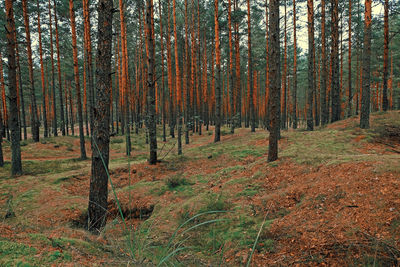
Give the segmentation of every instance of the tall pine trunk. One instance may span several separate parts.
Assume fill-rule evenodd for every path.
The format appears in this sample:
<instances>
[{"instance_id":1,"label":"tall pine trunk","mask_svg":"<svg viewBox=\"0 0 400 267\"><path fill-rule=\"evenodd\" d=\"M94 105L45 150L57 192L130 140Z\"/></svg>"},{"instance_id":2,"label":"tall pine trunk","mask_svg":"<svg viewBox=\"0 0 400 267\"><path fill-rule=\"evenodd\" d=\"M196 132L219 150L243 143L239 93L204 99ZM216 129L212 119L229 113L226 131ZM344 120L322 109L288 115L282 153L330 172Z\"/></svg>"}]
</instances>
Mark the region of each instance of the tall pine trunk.
<instances>
[{"instance_id":1,"label":"tall pine trunk","mask_svg":"<svg viewBox=\"0 0 400 267\"><path fill-rule=\"evenodd\" d=\"M339 75L339 13L338 0L333 0L331 3L332 20L331 23L331 36L332 42L331 59L332 63L331 86L332 111L331 123L340 120L341 110L340 88Z\"/></svg>"},{"instance_id":2,"label":"tall pine trunk","mask_svg":"<svg viewBox=\"0 0 400 267\"><path fill-rule=\"evenodd\" d=\"M297 129L298 125L297 116L297 38L296 17L296 0L293 0L293 25L294 51L293 72L293 88L292 92L293 106L292 112L293 128Z\"/></svg>"},{"instance_id":3,"label":"tall pine trunk","mask_svg":"<svg viewBox=\"0 0 400 267\"><path fill-rule=\"evenodd\" d=\"M219 142L221 137L221 108L222 110L221 87L222 82L221 79L221 57L219 33L218 7L218 0L214 0L215 14L214 12L215 28L215 46L216 62L216 66L217 76L216 74L217 83L215 89L215 129L214 142Z\"/></svg>"},{"instance_id":4,"label":"tall pine trunk","mask_svg":"<svg viewBox=\"0 0 400 267\"><path fill-rule=\"evenodd\" d=\"M308 20L308 80L307 103L307 130L312 131L314 127L313 114L313 107L314 85L314 19L313 0L307 0Z\"/></svg>"},{"instance_id":5,"label":"tall pine trunk","mask_svg":"<svg viewBox=\"0 0 400 267\"><path fill-rule=\"evenodd\" d=\"M155 43L152 26L153 2L152 0L147 0L146 3L147 8L146 9L146 36L148 51L147 65L148 69L147 86L147 100L148 120L147 125L149 132L150 150L149 163L153 165L157 163L157 146L156 123L156 100L154 72L155 68Z\"/></svg>"},{"instance_id":6,"label":"tall pine trunk","mask_svg":"<svg viewBox=\"0 0 400 267\"><path fill-rule=\"evenodd\" d=\"M249 98L247 101L249 104L249 115L248 117L250 121L251 131L251 132L255 132L255 123L256 125L255 118L255 110L253 98L254 93L253 92L254 88L253 87L253 72L252 53L251 32L251 19L250 4L250 0L247 0L247 23L248 29L247 27L248 35L248 73L247 77L248 81L248 90L249 90L248 94Z\"/></svg>"},{"instance_id":7,"label":"tall pine trunk","mask_svg":"<svg viewBox=\"0 0 400 267\"><path fill-rule=\"evenodd\" d=\"M58 24L57 13L56 2L57 1L53 0L54 15L55 25L56 45L57 53L57 70L58 78L59 92L60 112L60 119L61 123L60 127L62 132L62 135L65 136L66 134L66 127L68 127L68 123L66 123L64 116L64 111L63 92L61 76L61 69L60 48L59 41Z\"/></svg>"},{"instance_id":8,"label":"tall pine trunk","mask_svg":"<svg viewBox=\"0 0 400 267\"><path fill-rule=\"evenodd\" d=\"M76 29L75 16L74 9L73 0L69 0L69 7L71 23L72 41L73 54L74 70L75 86L76 92L76 96L77 100L76 101L78 113L79 132L80 140L80 146L81 158L82 160L86 159L86 153L84 136L83 121L81 94L79 75L78 59L77 52L77 46Z\"/></svg>"},{"instance_id":9,"label":"tall pine trunk","mask_svg":"<svg viewBox=\"0 0 400 267\"><path fill-rule=\"evenodd\" d=\"M44 133L44 137L47 138L48 136L48 124L47 114L46 109L47 111L46 102L46 91L45 80L44 71L43 56L42 41L41 34L41 30L40 13L39 0L37 0L37 8L38 16L37 20L38 24L38 29L39 49L40 60L41 74L41 81L43 100L43 115Z\"/></svg>"},{"instance_id":10,"label":"tall pine trunk","mask_svg":"<svg viewBox=\"0 0 400 267\"><path fill-rule=\"evenodd\" d=\"M9 92L8 96L9 102L9 126L11 133L11 173L13 176L22 174L21 152L20 145L20 130L18 118L17 90L16 68L15 51L15 33L15 25L13 9L13 0L5 0L6 15L7 23L6 29L7 35L7 42L8 64L8 88Z\"/></svg>"},{"instance_id":11,"label":"tall pine trunk","mask_svg":"<svg viewBox=\"0 0 400 267\"><path fill-rule=\"evenodd\" d=\"M49 0L49 22L50 42L50 49L51 65L52 77L51 75L52 83L52 98L53 106L52 104L53 114L53 122L52 120L53 132L54 136L58 136L57 127L57 113L56 104L55 83L55 77L54 56L53 35L52 27L52 23L51 4L51 0Z\"/></svg>"},{"instance_id":12,"label":"tall pine trunk","mask_svg":"<svg viewBox=\"0 0 400 267\"><path fill-rule=\"evenodd\" d=\"M372 0L365 0L365 8L364 31L364 43L362 57L362 95L361 108L360 127L364 129L369 128L370 104L370 80L371 46L371 27L372 21L371 4Z\"/></svg>"},{"instance_id":13,"label":"tall pine trunk","mask_svg":"<svg viewBox=\"0 0 400 267\"><path fill-rule=\"evenodd\" d=\"M97 95L94 115L92 138L95 148L92 153L92 162L88 210L89 222L88 228L93 232L98 233L105 226L107 213L108 181L109 146L110 138L109 134L110 114L111 78L112 23L113 11L113 0L99 0L97 12L98 12L98 41L96 63L96 89Z\"/></svg>"},{"instance_id":14,"label":"tall pine trunk","mask_svg":"<svg viewBox=\"0 0 400 267\"><path fill-rule=\"evenodd\" d=\"M40 123L38 119L38 115L37 108L35 92L34 78L33 67L33 61L32 56L31 41L29 24L29 20L27 6L27 0L23 0L22 3L23 9L24 23L25 27L26 41L28 61L30 88L31 112L31 129L32 135L34 142L39 142L39 127Z\"/></svg>"},{"instance_id":15,"label":"tall pine trunk","mask_svg":"<svg viewBox=\"0 0 400 267\"><path fill-rule=\"evenodd\" d=\"M270 62L269 67L270 89L270 133L269 138L268 161L270 162L278 160L278 141L280 133L280 116L279 112L280 108L280 90L281 86L280 61L280 52L279 7L279 0L270 0L269 5L269 56Z\"/></svg>"},{"instance_id":16,"label":"tall pine trunk","mask_svg":"<svg viewBox=\"0 0 400 267\"><path fill-rule=\"evenodd\" d=\"M384 54L383 75L383 81L382 110L387 111L389 106L388 95L388 78L389 72L388 74L389 56L389 0L385 0L384 11Z\"/></svg>"}]
</instances>

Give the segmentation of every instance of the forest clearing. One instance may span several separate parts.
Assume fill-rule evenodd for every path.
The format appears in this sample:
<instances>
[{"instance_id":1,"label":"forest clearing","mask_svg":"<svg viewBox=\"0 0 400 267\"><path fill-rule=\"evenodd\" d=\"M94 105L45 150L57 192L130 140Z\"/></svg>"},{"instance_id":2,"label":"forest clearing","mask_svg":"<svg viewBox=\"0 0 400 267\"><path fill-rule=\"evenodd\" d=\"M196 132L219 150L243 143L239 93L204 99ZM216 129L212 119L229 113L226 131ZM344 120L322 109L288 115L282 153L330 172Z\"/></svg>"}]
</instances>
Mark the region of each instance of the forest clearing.
<instances>
[{"instance_id":1,"label":"forest clearing","mask_svg":"<svg viewBox=\"0 0 400 267\"><path fill-rule=\"evenodd\" d=\"M225 134L230 130L223 128L222 142L214 144L211 130L201 135L191 134L192 143L186 146L184 155L176 156L176 147L156 166L147 165L143 132L132 138L134 150L128 160L121 150L124 146L124 138L120 136L112 137L110 148L110 177L123 212L127 231L121 218L111 186L106 229L98 236L89 234L83 227L87 220L87 206L90 166L90 161L79 161L79 139L75 137L50 138L40 143L27 142L21 149L27 173L14 179L8 176L10 164L6 164L0 174L1 208L0 237L1 265L41 266L46 265L73 266L77 265L154 266L178 247L183 249L167 263L192 266L240 266L246 264L260 227L264 223L256 247L251 266L284 265L360 265L395 266L400 255L400 202L399 198L400 180L400 112L392 112L385 114L374 114L369 131L357 128L357 118L351 118L312 132L297 130L283 131L280 143L281 160L269 164L266 159L268 133L264 131L253 133L244 128L232 135ZM175 238L171 238L179 225L196 215L207 212L219 212L201 215L181 228ZM169 138L163 150L164 154L177 142ZM189 228L213 220L217 221L189 230ZM10 149L8 145L4 149L7 155ZM132 240L132 251L127 240ZM15 215L7 218L6 213Z\"/></svg>"},{"instance_id":2,"label":"forest clearing","mask_svg":"<svg viewBox=\"0 0 400 267\"><path fill-rule=\"evenodd\" d=\"M400 0L31 0L0 0L0 87L0 266L375 266L400 266Z\"/></svg>"}]
</instances>

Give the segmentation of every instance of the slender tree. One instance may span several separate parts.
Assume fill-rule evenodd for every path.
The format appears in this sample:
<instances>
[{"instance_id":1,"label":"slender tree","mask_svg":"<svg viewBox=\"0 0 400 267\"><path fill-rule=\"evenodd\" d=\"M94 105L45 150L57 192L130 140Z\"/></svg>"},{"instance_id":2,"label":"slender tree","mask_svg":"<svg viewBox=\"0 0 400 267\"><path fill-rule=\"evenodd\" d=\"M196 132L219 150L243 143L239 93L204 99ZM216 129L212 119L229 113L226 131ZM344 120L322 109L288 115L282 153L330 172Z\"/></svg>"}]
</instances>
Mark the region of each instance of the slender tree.
<instances>
[{"instance_id":1,"label":"slender tree","mask_svg":"<svg viewBox=\"0 0 400 267\"><path fill-rule=\"evenodd\" d=\"M249 108L249 117L248 117L251 123L251 132L255 132L255 110L253 98L254 93L253 92L254 88L253 87L253 79L252 77L253 73L252 52L251 31L251 19L250 4L250 0L247 0L247 18L248 48L248 73L247 77L248 81L248 92L249 100L248 98Z\"/></svg>"},{"instance_id":2,"label":"slender tree","mask_svg":"<svg viewBox=\"0 0 400 267\"><path fill-rule=\"evenodd\" d=\"M279 19L279 0L270 0L269 5L269 52L268 50L270 62L269 66L270 88L270 131L269 140L268 161L270 162L278 160L278 143L280 127L280 116L279 112L280 108L280 90L281 86L280 67L280 62Z\"/></svg>"},{"instance_id":3,"label":"slender tree","mask_svg":"<svg viewBox=\"0 0 400 267\"><path fill-rule=\"evenodd\" d=\"M147 56L148 77L147 78L147 99L148 119L147 124L149 132L150 146L150 152L149 163L153 165L157 163L157 146L156 123L156 102L155 81L154 77L155 63L155 43L152 26L153 8L154 10L153 1L151 0L146 0L146 38L148 51Z\"/></svg>"},{"instance_id":4,"label":"slender tree","mask_svg":"<svg viewBox=\"0 0 400 267\"><path fill-rule=\"evenodd\" d=\"M96 61L96 89L97 95L94 115L92 139L94 144L94 149L92 153L92 162L88 210L89 222L88 228L93 232L98 233L105 226L107 211L108 183L109 144L110 140L109 131L110 120L111 76L112 25L113 11L113 0L99 0L97 9L98 15L98 41Z\"/></svg>"},{"instance_id":5,"label":"slender tree","mask_svg":"<svg viewBox=\"0 0 400 267\"><path fill-rule=\"evenodd\" d=\"M369 128L370 104L370 88L371 86L370 81L371 75L370 71L371 63L371 29L372 19L371 4L372 0L365 0L365 8L364 31L364 42L362 58L362 95L361 108L360 127L364 129Z\"/></svg>"},{"instance_id":6,"label":"slender tree","mask_svg":"<svg viewBox=\"0 0 400 267\"><path fill-rule=\"evenodd\" d=\"M216 73L217 83L215 89L215 129L214 142L219 142L221 138L221 116L222 110L221 112L222 107L221 90L222 92L221 83L222 85L221 76L221 54L220 47L219 30L218 5L218 0L214 0L214 7L215 9L214 13L215 35L215 49L216 63L216 67L217 75Z\"/></svg>"},{"instance_id":7,"label":"slender tree","mask_svg":"<svg viewBox=\"0 0 400 267\"><path fill-rule=\"evenodd\" d=\"M352 114L352 101L353 97L352 88L352 0L349 0L349 7L348 5L349 10L349 14L348 25L349 29L348 46L348 98L347 115L349 118Z\"/></svg>"},{"instance_id":8,"label":"slender tree","mask_svg":"<svg viewBox=\"0 0 400 267\"><path fill-rule=\"evenodd\" d=\"M76 101L78 113L79 132L80 140L80 146L81 158L82 160L86 159L86 153L84 136L83 121L81 94L79 75L78 59L77 52L77 44L76 31L75 14L74 9L73 0L70 0L69 3L70 18L71 22L72 42L73 53L74 71L75 84L76 94Z\"/></svg>"},{"instance_id":9,"label":"slender tree","mask_svg":"<svg viewBox=\"0 0 400 267\"><path fill-rule=\"evenodd\" d=\"M89 0L83 0L84 18L84 43L86 55L86 60L87 70L88 76L87 76L89 87L88 94L89 102L88 100L89 119L90 129L92 132L93 110L94 102L95 100L94 95L93 72L92 54L91 33L90 15Z\"/></svg>"},{"instance_id":10,"label":"slender tree","mask_svg":"<svg viewBox=\"0 0 400 267\"><path fill-rule=\"evenodd\" d=\"M388 95L388 82L389 70L388 72L389 64L389 0L385 0L384 9L384 54L383 75L383 79L382 110L387 111L389 106Z\"/></svg>"},{"instance_id":11,"label":"slender tree","mask_svg":"<svg viewBox=\"0 0 400 267\"><path fill-rule=\"evenodd\" d=\"M161 0L159 0L158 3L159 10L160 24L160 33L161 63L161 82L162 102L162 114L163 134L163 141L166 142L166 100L165 95L166 97L165 90L165 67L164 62L165 58L164 49L164 45L163 34L164 34L163 30L162 7Z\"/></svg>"},{"instance_id":12,"label":"slender tree","mask_svg":"<svg viewBox=\"0 0 400 267\"><path fill-rule=\"evenodd\" d=\"M46 94L45 77L44 73L43 54L42 41L41 34L41 30L40 11L39 0L37 0L37 9L38 15L37 19L38 25L38 29L39 49L40 60L41 74L41 81L43 100L43 114L44 134L44 138L48 137L48 133L47 114Z\"/></svg>"},{"instance_id":13,"label":"slender tree","mask_svg":"<svg viewBox=\"0 0 400 267\"><path fill-rule=\"evenodd\" d=\"M332 42L331 59L332 64L331 83L332 113L331 122L334 122L340 120L341 110L340 88L339 77L339 4L339 0L333 0L331 3L332 16L331 23L331 38Z\"/></svg>"},{"instance_id":14,"label":"slender tree","mask_svg":"<svg viewBox=\"0 0 400 267\"><path fill-rule=\"evenodd\" d=\"M8 69L8 87L9 95L8 93L9 105L9 126L11 133L11 149L12 153L11 158L11 173L13 176L22 174L21 152L20 145L20 130L18 118L17 90L16 68L15 51L15 33L15 23L13 9L13 0L5 0L6 15L7 23L6 29L7 35Z\"/></svg>"},{"instance_id":15,"label":"slender tree","mask_svg":"<svg viewBox=\"0 0 400 267\"><path fill-rule=\"evenodd\" d=\"M312 131L314 127L313 114L313 108L314 86L314 30L314 19L313 0L307 0L308 20L308 80L307 103L307 130Z\"/></svg>"},{"instance_id":16,"label":"slender tree","mask_svg":"<svg viewBox=\"0 0 400 267\"><path fill-rule=\"evenodd\" d=\"M27 0L23 0L22 3L24 20L26 39L27 52L28 60L29 75L30 85L30 89L31 111L31 129L32 135L34 142L39 142L39 129L40 121L39 123L37 108L35 92L34 78L33 69L33 61L32 54L31 41L29 23L29 17L27 7Z\"/></svg>"},{"instance_id":17,"label":"slender tree","mask_svg":"<svg viewBox=\"0 0 400 267\"><path fill-rule=\"evenodd\" d=\"M56 44L57 56L57 64L58 84L59 93L60 111L60 119L61 123L60 127L62 132L62 135L65 136L66 134L66 127L68 127L68 123L65 122L64 113L63 91L62 85L61 74L61 67L60 50L59 39L58 24L57 11L56 4L56 0L53 0L54 17L55 25Z\"/></svg>"},{"instance_id":18,"label":"slender tree","mask_svg":"<svg viewBox=\"0 0 400 267\"><path fill-rule=\"evenodd\" d=\"M54 136L58 136L57 127L57 114L56 103L55 82L55 76L54 55L53 35L52 24L52 19L51 4L51 0L49 0L48 4L49 6L49 22L50 42L50 49L51 65L52 93L52 102L53 122L52 120L53 132Z\"/></svg>"},{"instance_id":19,"label":"slender tree","mask_svg":"<svg viewBox=\"0 0 400 267\"><path fill-rule=\"evenodd\" d=\"M182 101L181 80L181 76L179 64L178 49L178 34L177 30L176 9L176 2L177 1L173 0L173 25L174 29L175 49L175 55L176 77L175 76L176 83L176 93L177 103L176 103L178 122L178 155L182 154L182 143L181 139L182 133L182 115L181 117L182 109Z\"/></svg>"},{"instance_id":20,"label":"slender tree","mask_svg":"<svg viewBox=\"0 0 400 267\"><path fill-rule=\"evenodd\" d=\"M298 124L297 119L297 36L296 15L296 2L297 1L293 0L293 39L294 45L293 43L294 49L293 72L293 88L292 92L293 106L292 112L293 128L297 129Z\"/></svg>"}]
</instances>

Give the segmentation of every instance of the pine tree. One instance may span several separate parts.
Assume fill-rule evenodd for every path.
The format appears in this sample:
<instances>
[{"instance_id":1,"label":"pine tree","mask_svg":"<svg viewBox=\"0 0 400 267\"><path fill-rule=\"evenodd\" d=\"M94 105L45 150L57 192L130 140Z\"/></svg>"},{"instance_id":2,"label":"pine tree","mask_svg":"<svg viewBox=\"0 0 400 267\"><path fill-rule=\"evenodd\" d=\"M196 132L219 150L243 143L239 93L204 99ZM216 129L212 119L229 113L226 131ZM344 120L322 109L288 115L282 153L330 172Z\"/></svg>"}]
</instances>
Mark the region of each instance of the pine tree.
<instances>
[{"instance_id":1,"label":"pine tree","mask_svg":"<svg viewBox=\"0 0 400 267\"><path fill-rule=\"evenodd\" d=\"M92 153L92 162L88 210L89 222L88 229L95 233L99 233L101 229L105 226L107 213L108 182L109 144L110 140L109 131L110 119L111 77L112 24L113 12L113 0L99 0L97 11L98 13L98 39L96 69L96 93L97 97L95 107L93 129L92 135L95 148Z\"/></svg>"},{"instance_id":2,"label":"pine tree","mask_svg":"<svg viewBox=\"0 0 400 267\"><path fill-rule=\"evenodd\" d=\"M82 107L81 94L79 74L78 60L77 53L77 42L76 31L75 14L74 9L73 0L70 0L69 3L70 18L71 22L72 42L73 53L74 71L75 84L76 94L76 101L78 113L79 132L80 142L80 146L81 158L82 160L86 159L86 153L84 136L83 121ZM71 119L72 121L72 116Z\"/></svg>"},{"instance_id":3,"label":"pine tree","mask_svg":"<svg viewBox=\"0 0 400 267\"><path fill-rule=\"evenodd\" d=\"M372 0L365 0L365 8L364 31L364 41L362 59L362 95L361 108L360 127L363 129L369 128L370 104L370 91L371 83L370 85L371 72L370 67L371 69L371 33L372 15L371 4Z\"/></svg>"},{"instance_id":4,"label":"pine tree","mask_svg":"<svg viewBox=\"0 0 400 267\"><path fill-rule=\"evenodd\" d=\"M280 116L279 112L280 108L280 90L281 86L280 63L280 49L279 32L280 34L279 25L279 0L270 0L269 5L269 52L268 50L270 62L269 68L270 86L270 131L269 140L268 161L270 162L278 160L278 143L280 127Z\"/></svg>"},{"instance_id":5,"label":"pine tree","mask_svg":"<svg viewBox=\"0 0 400 267\"><path fill-rule=\"evenodd\" d=\"M15 50L15 42L16 38L14 14L13 9L13 0L5 0L6 15L7 23L6 29L7 35L8 68L8 87L9 95L8 93L9 105L9 126L11 133L11 149L12 153L11 158L11 173L13 176L22 174L21 152L20 145L20 130L18 118L17 90Z\"/></svg>"}]
</instances>

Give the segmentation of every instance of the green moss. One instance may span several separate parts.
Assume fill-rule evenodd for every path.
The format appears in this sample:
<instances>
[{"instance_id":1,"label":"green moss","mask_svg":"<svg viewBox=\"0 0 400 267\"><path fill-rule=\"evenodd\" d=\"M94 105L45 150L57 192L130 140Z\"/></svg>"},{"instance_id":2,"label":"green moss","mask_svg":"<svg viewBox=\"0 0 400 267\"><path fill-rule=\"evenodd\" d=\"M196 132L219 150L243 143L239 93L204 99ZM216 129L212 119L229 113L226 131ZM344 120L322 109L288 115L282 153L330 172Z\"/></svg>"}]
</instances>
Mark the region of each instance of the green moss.
<instances>
[{"instance_id":1,"label":"green moss","mask_svg":"<svg viewBox=\"0 0 400 267\"><path fill-rule=\"evenodd\" d=\"M5 240L0 240L0 266L27 266L26 262L32 262L30 259L36 254L37 250L34 248L24 244Z\"/></svg>"}]
</instances>

